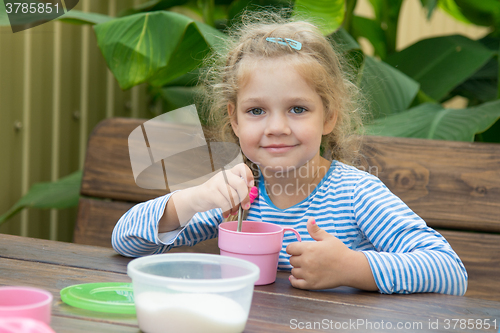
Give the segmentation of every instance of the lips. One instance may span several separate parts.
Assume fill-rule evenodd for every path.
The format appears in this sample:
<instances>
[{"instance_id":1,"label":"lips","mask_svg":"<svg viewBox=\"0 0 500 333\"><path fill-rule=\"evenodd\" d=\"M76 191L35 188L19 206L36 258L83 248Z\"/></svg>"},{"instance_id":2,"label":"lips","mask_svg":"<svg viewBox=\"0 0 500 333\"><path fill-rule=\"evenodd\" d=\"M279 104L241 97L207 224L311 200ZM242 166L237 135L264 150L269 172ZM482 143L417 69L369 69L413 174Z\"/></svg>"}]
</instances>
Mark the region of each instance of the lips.
<instances>
[{"instance_id":1,"label":"lips","mask_svg":"<svg viewBox=\"0 0 500 333\"><path fill-rule=\"evenodd\" d=\"M264 149L269 152L274 153L283 153L288 151L297 146L295 145L289 145L279 144L275 144L273 145L263 146Z\"/></svg>"}]
</instances>

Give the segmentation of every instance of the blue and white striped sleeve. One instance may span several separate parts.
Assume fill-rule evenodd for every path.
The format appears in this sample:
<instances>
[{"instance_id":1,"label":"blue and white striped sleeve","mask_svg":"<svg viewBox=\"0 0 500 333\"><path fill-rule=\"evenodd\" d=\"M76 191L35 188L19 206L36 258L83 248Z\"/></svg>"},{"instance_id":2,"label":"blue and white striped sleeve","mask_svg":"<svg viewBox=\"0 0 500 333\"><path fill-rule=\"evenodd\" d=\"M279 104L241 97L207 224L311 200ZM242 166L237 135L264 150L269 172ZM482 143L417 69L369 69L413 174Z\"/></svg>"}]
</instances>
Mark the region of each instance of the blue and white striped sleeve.
<instances>
[{"instance_id":1,"label":"blue and white striped sleeve","mask_svg":"<svg viewBox=\"0 0 500 333\"><path fill-rule=\"evenodd\" d=\"M222 220L222 211L217 209L195 214L192 218L186 225L168 233L158 233L158 223L163 214L167 203L170 197L175 191L164 196L141 203L134 206L121 217L115 226L112 235L112 245L116 252L122 255L130 257L136 257L167 252L170 248L185 245L191 246L201 241L216 237L218 229L217 228Z\"/></svg>"},{"instance_id":2,"label":"blue and white striped sleeve","mask_svg":"<svg viewBox=\"0 0 500 333\"><path fill-rule=\"evenodd\" d=\"M367 175L358 182L354 195L354 207L357 223L360 229L372 243L376 250L363 251L368 260L378 288L383 293L400 293L433 292L456 295L462 295L466 292L468 275L462 262L446 240L439 233L432 229L401 200L395 195L377 178L371 175Z\"/></svg>"}]
</instances>

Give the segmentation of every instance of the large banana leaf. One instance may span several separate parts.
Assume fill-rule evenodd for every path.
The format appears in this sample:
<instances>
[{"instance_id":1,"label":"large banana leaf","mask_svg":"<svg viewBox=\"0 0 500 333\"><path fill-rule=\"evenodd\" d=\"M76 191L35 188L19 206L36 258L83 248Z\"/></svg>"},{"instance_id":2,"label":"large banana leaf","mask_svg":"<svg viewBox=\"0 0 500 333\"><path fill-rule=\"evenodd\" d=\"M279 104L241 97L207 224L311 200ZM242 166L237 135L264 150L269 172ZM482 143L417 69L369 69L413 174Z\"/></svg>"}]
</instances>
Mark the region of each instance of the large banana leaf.
<instances>
[{"instance_id":1,"label":"large banana leaf","mask_svg":"<svg viewBox=\"0 0 500 333\"><path fill-rule=\"evenodd\" d=\"M445 109L439 104L423 104L404 112L384 118L377 119L371 124L366 126L366 133L372 135L377 135L401 137L408 137L447 140L462 141L474 141L475 134L484 132L500 118L500 101L489 102L476 107L463 109Z\"/></svg>"},{"instance_id":2,"label":"large banana leaf","mask_svg":"<svg viewBox=\"0 0 500 333\"><path fill-rule=\"evenodd\" d=\"M377 21L379 26L384 27L383 31L385 35L385 40L388 54L395 52L396 46L397 33L398 27L399 15L403 0L369 0L373 8L375 15L375 21Z\"/></svg>"},{"instance_id":3,"label":"large banana leaf","mask_svg":"<svg viewBox=\"0 0 500 333\"><path fill-rule=\"evenodd\" d=\"M345 0L296 0L295 3L293 15L295 16L312 19L318 24L324 35L329 35L338 29L341 25L345 16Z\"/></svg>"},{"instance_id":4,"label":"large banana leaf","mask_svg":"<svg viewBox=\"0 0 500 333\"><path fill-rule=\"evenodd\" d=\"M117 19L94 26L97 37L98 44L107 63L122 89L127 89L144 82L148 82L155 86L160 86L192 70L197 67L210 48L217 48L227 36L216 29L177 13L165 11L145 13L137 14Z\"/></svg>"},{"instance_id":5,"label":"large banana leaf","mask_svg":"<svg viewBox=\"0 0 500 333\"><path fill-rule=\"evenodd\" d=\"M152 0L140 4L136 6L124 10L118 14L119 17L126 16L142 12L146 12L164 10L168 9L175 6L180 6L185 4L190 0Z\"/></svg>"},{"instance_id":6,"label":"large banana leaf","mask_svg":"<svg viewBox=\"0 0 500 333\"><path fill-rule=\"evenodd\" d=\"M498 60L494 58L489 61L481 68L464 82L456 87L451 93L451 96L458 95L468 98L473 105L497 99L498 89Z\"/></svg>"},{"instance_id":7,"label":"large banana leaf","mask_svg":"<svg viewBox=\"0 0 500 333\"><path fill-rule=\"evenodd\" d=\"M73 10L66 13L58 19L66 23L77 24L89 24L93 25L107 22L113 20L114 18L110 16L102 14L89 12L84 12L77 10Z\"/></svg>"},{"instance_id":8,"label":"large banana leaf","mask_svg":"<svg viewBox=\"0 0 500 333\"><path fill-rule=\"evenodd\" d=\"M331 39L332 39L334 43L336 48L340 48L341 51L345 52L353 50L361 50L361 48L356 39L352 36L342 27L341 27L331 35Z\"/></svg>"},{"instance_id":9,"label":"large banana leaf","mask_svg":"<svg viewBox=\"0 0 500 333\"><path fill-rule=\"evenodd\" d=\"M364 37L371 43L374 48L376 55L380 56L381 59L385 59L387 47L386 38L385 34L379 22L376 21L376 20L354 15L352 23L352 32L355 38Z\"/></svg>"},{"instance_id":10,"label":"large banana leaf","mask_svg":"<svg viewBox=\"0 0 500 333\"><path fill-rule=\"evenodd\" d=\"M287 13L291 12L294 4L293 1L283 0L235 0L233 1L229 1L230 3L227 10L227 26L230 27L235 24L241 23L241 18L243 14L253 12L262 11L263 8L268 9L266 10L275 9L280 10L285 9Z\"/></svg>"},{"instance_id":11,"label":"large banana leaf","mask_svg":"<svg viewBox=\"0 0 500 333\"><path fill-rule=\"evenodd\" d=\"M498 121L494 124L484 132L480 133L481 134L476 135L475 141L494 143L500 143L500 120L496 120Z\"/></svg>"},{"instance_id":12,"label":"large banana leaf","mask_svg":"<svg viewBox=\"0 0 500 333\"><path fill-rule=\"evenodd\" d=\"M401 112L409 107L419 90L419 84L411 78L389 65L383 62L365 55L365 59L360 86L368 102L371 115L375 118Z\"/></svg>"},{"instance_id":13,"label":"large banana leaf","mask_svg":"<svg viewBox=\"0 0 500 333\"><path fill-rule=\"evenodd\" d=\"M471 24L471 22L465 17L456 3L455 0L439 0L439 7L445 12L454 18L459 21L467 24Z\"/></svg>"},{"instance_id":14,"label":"large banana leaf","mask_svg":"<svg viewBox=\"0 0 500 333\"><path fill-rule=\"evenodd\" d=\"M493 100L498 98L499 94L498 85L498 77L499 73L498 68L499 57L498 56L491 59L481 68L464 82L455 88L451 93L450 97L457 95L463 96L469 99L469 105L476 105L484 102ZM500 48L500 38L489 35L477 41L489 49L495 52L498 52Z\"/></svg>"},{"instance_id":15,"label":"large banana leaf","mask_svg":"<svg viewBox=\"0 0 500 333\"><path fill-rule=\"evenodd\" d=\"M334 33L330 36L333 45L335 49L342 53L347 62L348 70L351 70L352 74L357 78L356 83L359 84L359 79L362 77L359 74L364 62L364 58L365 56L361 49L360 45L357 42L345 29L341 27Z\"/></svg>"},{"instance_id":16,"label":"large banana leaf","mask_svg":"<svg viewBox=\"0 0 500 333\"><path fill-rule=\"evenodd\" d=\"M496 0L440 0L439 5L443 10L456 19L465 23L471 23L482 26L493 26L498 27L500 22L500 1Z\"/></svg>"},{"instance_id":17,"label":"large banana leaf","mask_svg":"<svg viewBox=\"0 0 500 333\"><path fill-rule=\"evenodd\" d=\"M422 6L426 8L427 10L427 19L430 20L438 2L438 0L421 0Z\"/></svg>"},{"instance_id":18,"label":"large banana leaf","mask_svg":"<svg viewBox=\"0 0 500 333\"><path fill-rule=\"evenodd\" d=\"M417 81L421 84L421 89L430 97L438 101L442 100L452 89L463 82L488 62L496 54L484 46L479 42L471 40L463 36L457 35L426 39L416 43L405 49L388 57L386 61Z\"/></svg>"},{"instance_id":19,"label":"large banana leaf","mask_svg":"<svg viewBox=\"0 0 500 333\"><path fill-rule=\"evenodd\" d=\"M61 209L77 206L79 199L80 186L82 179L82 171L78 171L57 181L48 183L48 182L35 184L29 189L28 193L24 196L12 207L4 214L0 216L0 225L25 208L39 208L46 209L50 208Z\"/></svg>"},{"instance_id":20,"label":"large banana leaf","mask_svg":"<svg viewBox=\"0 0 500 333\"><path fill-rule=\"evenodd\" d=\"M0 1L0 26L10 26L10 22L5 8L4 3L3 1Z\"/></svg>"},{"instance_id":21,"label":"large banana leaf","mask_svg":"<svg viewBox=\"0 0 500 333\"><path fill-rule=\"evenodd\" d=\"M200 89L197 87L172 86L170 87L164 87L160 88L160 94L159 94L163 101L164 105L163 110L165 112L181 108L185 106L191 105L195 103L197 97L200 93ZM204 119L200 119L203 121Z\"/></svg>"}]
</instances>

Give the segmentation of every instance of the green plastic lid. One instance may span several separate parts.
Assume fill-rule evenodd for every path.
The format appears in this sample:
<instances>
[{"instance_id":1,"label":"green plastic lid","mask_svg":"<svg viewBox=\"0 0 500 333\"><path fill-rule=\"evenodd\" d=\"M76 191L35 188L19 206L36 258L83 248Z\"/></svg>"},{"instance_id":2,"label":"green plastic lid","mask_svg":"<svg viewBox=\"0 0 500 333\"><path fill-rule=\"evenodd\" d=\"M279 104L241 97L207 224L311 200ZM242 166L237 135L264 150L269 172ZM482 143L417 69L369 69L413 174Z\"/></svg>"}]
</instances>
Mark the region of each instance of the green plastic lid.
<instances>
[{"instance_id":1,"label":"green plastic lid","mask_svg":"<svg viewBox=\"0 0 500 333\"><path fill-rule=\"evenodd\" d=\"M130 283L110 282L112 283L94 283L74 285L62 289L60 293L62 301L72 306L89 310L101 312L125 314L136 314L132 284Z\"/></svg>"}]
</instances>

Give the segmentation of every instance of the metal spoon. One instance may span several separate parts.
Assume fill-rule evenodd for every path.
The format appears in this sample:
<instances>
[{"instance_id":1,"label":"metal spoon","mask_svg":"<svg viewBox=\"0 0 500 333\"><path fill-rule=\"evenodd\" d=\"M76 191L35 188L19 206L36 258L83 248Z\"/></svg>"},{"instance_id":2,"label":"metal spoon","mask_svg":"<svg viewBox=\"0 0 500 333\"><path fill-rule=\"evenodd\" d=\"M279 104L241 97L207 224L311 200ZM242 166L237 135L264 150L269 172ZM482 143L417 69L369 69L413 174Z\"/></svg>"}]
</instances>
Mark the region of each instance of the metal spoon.
<instances>
[{"instance_id":1,"label":"metal spoon","mask_svg":"<svg viewBox=\"0 0 500 333\"><path fill-rule=\"evenodd\" d=\"M242 226L242 219L243 217L242 208L240 204L238 212L238 217L237 232L241 232Z\"/></svg>"}]
</instances>

